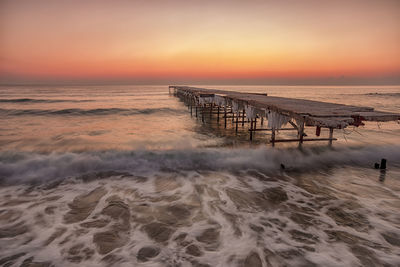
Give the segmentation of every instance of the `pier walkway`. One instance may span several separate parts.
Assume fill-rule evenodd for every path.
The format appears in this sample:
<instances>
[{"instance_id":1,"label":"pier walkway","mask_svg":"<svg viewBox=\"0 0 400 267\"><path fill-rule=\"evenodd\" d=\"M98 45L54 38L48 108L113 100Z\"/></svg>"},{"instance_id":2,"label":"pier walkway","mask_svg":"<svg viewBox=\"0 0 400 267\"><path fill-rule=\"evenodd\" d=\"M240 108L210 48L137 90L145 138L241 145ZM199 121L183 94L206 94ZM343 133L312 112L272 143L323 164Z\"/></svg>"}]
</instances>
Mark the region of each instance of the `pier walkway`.
<instances>
[{"instance_id":1,"label":"pier walkway","mask_svg":"<svg viewBox=\"0 0 400 267\"><path fill-rule=\"evenodd\" d=\"M271 131L271 139L270 141L273 145L278 142L299 142L300 145L305 141L328 141L330 146L335 139L333 136L333 129L343 129L349 126L362 126L364 121L376 121L380 122L400 120L400 114L377 111L370 107L362 107L340 104L298 99L269 96L267 94L249 93L245 93L213 89L209 89L183 86L169 86L169 92L179 97L189 106L192 114L195 108L196 117L200 112L203 122L205 113L211 115L216 113L218 122L221 114L224 119L225 126L226 128L227 118L232 118L232 122L236 124L236 132L238 124L250 123L249 133L251 141L255 131ZM316 137L320 136L321 128L329 128L329 138L305 138L304 129L305 126L312 126L316 127ZM277 132L284 130L292 130L297 131L297 138L291 139L276 139ZM257 129L257 119L261 120L262 125L265 119L268 121L268 128ZM281 128L287 124L290 124L291 128Z\"/></svg>"}]
</instances>

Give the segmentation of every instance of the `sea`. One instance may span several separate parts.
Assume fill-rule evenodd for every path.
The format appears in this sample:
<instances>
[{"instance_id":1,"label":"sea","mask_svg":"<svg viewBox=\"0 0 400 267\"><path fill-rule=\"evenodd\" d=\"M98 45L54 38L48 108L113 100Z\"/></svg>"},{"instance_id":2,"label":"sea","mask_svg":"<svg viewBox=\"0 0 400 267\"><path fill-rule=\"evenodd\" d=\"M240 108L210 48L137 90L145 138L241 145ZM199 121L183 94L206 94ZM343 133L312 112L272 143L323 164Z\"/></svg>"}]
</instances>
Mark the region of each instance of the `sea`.
<instances>
[{"instance_id":1,"label":"sea","mask_svg":"<svg viewBox=\"0 0 400 267\"><path fill-rule=\"evenodd\" d=\"M230 118L225 129L223 116L218 121L214 113L203 121L178 98L168 93L168 86L119 85L51 86L5 86L0 86L0 265L7 266L241 266L400 266L400 122L367 122L361 126L335 130L333 147L329 147L327 142L308 142L299 147L297 143L281 143L271 146L269 132L256 132L253 141L249 141L249 123L239 124L237 134ZM246 92L265 93L269 95L372 107L378 110L400 113L400 86L204 86L200 87ZM292 131L280 131L278 137L287 139L296 135ZM387 168L382 170L373 167L386 158ZM307 137L315 137L315 128L307 127ZM328 137L328 131L322 129L321 136Z\"/></svg>"}]
</instances>

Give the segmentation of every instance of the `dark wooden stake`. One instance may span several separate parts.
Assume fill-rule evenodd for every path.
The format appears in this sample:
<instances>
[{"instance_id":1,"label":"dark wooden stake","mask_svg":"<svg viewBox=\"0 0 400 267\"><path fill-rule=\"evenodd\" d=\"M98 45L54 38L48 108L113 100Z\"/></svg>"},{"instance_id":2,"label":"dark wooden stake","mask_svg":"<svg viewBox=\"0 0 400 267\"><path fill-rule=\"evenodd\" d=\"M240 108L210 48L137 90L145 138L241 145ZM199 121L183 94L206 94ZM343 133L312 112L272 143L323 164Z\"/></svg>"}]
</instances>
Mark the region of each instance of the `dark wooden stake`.
<instances>
[{"instance_id":1,"label":"dark wooden stake","mask_svg":"<svg viewBox=\"0 0 400 267\"><path fill-rule=\"evenodd\" d=\"M224 110L224 126L226 130L227 127L227 110L225 105Z\"/></svg>"},{"instance_id":2,"label":"dark wooden stake","mask_svg":"<svg viewBox=\"0 0 400 267\"><path fill-rule=\"evenodd\" d=\"M304 119L301 123L301 124L298 131L299 142L299 146L301 146L303 142L304 134Z\"/></svg>"},{"instance_id":3,"label":"dark wooden stake","mask_svg":"<svg viewBox=\"0 0 400 267\"><path fill-rule=\"evenodd\" d=\"M236 125L235 132L237 135L238 129L238 122L239 116L236 116Z\"/></svg>"},{"instance_id":4,"label":"dark wooden stake","mask_svg":"<svg viewBox=\"0 0 400 267\"><path fill-rule=\"evenodd\" d=\"M387 160L383 158L381 160L380 169L386 169L386 166Z\"/></svg>"},{"instance_id":5,"label":"dark wooden stake","mask_svg":"<svg viewBox=\"0 0 400 267\"><path fill-rule=\"evenodd\" d=\"M331 147L332 146L333 138L333 128L329 128L329 139L328 143L329 141L328 145Z\"/></svg>"},{"instance_id":6,"label":"dark wooden stake","mask_svg":"<svg viewBox=\"0 0 400 267\"><path fill-rule=\"evenodd\" d=\"M250 125L250 141L254 140L253 139L253 121L251 118L250 122L251 120Z\"/></svg>"},{"instance_id":7,"label":"dark wooden stake","mask_svg":"<svg viewBox=\"0 0 400 267\"><path fill-rule=\"evenodd\" d=\"M272 146L275 146L275 130L276 129L272 128L271 139Z\"/></svg>"},{"instance_id":8,"label":"dark wooden stake","mask_svg":"<svg viewBox=\"0 0 400 267\"><path fill-rule=\"evenodd\" d=\"M257 121L257 116L254 120L253 131L255 135Z\"/></svg>"}]
</instances>

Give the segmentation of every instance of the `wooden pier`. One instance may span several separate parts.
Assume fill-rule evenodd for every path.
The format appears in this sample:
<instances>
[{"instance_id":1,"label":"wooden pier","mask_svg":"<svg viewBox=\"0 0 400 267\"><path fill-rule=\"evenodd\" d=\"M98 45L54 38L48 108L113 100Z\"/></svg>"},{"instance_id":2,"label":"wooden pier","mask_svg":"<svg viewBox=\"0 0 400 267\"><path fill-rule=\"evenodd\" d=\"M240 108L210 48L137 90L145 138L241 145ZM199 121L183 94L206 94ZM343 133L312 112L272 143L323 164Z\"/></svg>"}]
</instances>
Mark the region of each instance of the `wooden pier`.
<instances>
[{"instance_id":1,"label":"wooden pier","mask_svg":"<svg viewBox=\"0 0 400 267\"><path fill-rule=\"evenodd\" d=\"M224 126L227 127L227 120L231 119L235 126L236 133L240 123L243 127L246 122L249 126L249 139L253 140L253 134L258 131L267 131L271 132L271 137L270 141L272 145L281 142L298 142L300 146L303 142L312 141L327 141L330 146L337 139L333 138L333 133L334 129L343 129L349 126L359 126L364 125L363 121L376 121L380 122L400 120L400 114L377 111L370 107L362 107L331 103L307 100L268 96L267 94L253 93L245 93L213 89L209 89L183 86L169 86L169 92L182 99L189 107L191 114L195 113L196 117L200 115L203 122L207 114L211 119L213 114L217 114L217 120L219 123L221 115L224 120ZM276 137L279 131L297 131L297 138L285 139L277 139ZM304 131L306 127L316 127L316 134L317 138L306 138ZM321 128L329 128L329 138L318 138L321 132ZM263 125L265 119L268 124L267 128L257 128L257 122ZM290 127L282 128L289 123Z\"/></svg>"}]
</instances>

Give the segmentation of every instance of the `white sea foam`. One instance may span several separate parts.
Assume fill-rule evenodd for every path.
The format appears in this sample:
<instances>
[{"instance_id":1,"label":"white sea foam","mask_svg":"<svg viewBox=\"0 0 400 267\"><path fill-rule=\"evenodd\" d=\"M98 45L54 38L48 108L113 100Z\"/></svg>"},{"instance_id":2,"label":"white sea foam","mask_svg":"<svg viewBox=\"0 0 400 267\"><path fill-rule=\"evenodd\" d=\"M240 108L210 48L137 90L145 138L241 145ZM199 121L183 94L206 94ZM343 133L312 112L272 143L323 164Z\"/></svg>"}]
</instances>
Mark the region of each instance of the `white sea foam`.
<instances>
[{"instance_id":1,"label":"white sea foam","mask_svg":"<svg viewBox=\"0 0 400 267\"><path fill-rule=\"evenodd\" d=\"M334 168L329 176L322 173L305 173L291 177L287 175L268 175L253 171L238 171L234 174L220 171L182 171L178 173L153 172L145 177L124 177L110 174L109 178L86 182L70 179L55 187L32 187L28 185L14 185L0 188L0 213L9 210L18 210L22 212L17 221L1 225L6 228L17 222L27 225L29 231L6 239L0 237L0 246L4 248L0 253L0 258L23 252L27 254L16 260L18 264L32 256L36 262L50 261L58 266L106 266L110 265L161 266L169 265L192 266L193 262L217 266L243 266L245 259L253 253L258 254L263 265L279 266L284 263L295 266L316 264L322 266L352 266L360 264L360 260L371 256L357 254L357 248L361 246L378 260L394 266L400 262L396 255L400 252L399 248L389 243L381 235L385 233L400 234L395 224L384 219L388 216L395 216L398 211L378 205L376 196L386 185L375 180L375 189L371 189L369 200L362 194L344 192L339 198L339 189L343 179L340 168ZM114 249L109 254L114 256L108 263L99 252L93 238L96 233L115 227L110 223L103 228L86 228L80 223L109 218L101 213L108 204L108 198L117 196L128 205L131 213L128 240L120 247ZM77 223L66 223L63 219L70 209L69 205L75 197L86 194L100 186L107 191L87 218ZM152 221L161 222L174 230L166 242L157 242L143 231L143 227ZM367 188L374 184L372 179L365 180L364 174L366 169L361 167L343 167L352 173L353 183L348 182L347 187L351 188L352 184L364 181ZM288 199L278 203L260 202L259 196L272 194L277 186L287 194ZM138 260L137 256L140 249L147 246L157 247L161 250L157 256L145 262ZM341 219L328 212L334 207L352 217L355 225L343 225ZM80 244L93 254L88 258L74 258L71 249ZM164 209L171 206L182 207L190 213L189 217L175 217ZM355 240L337 241L328 236L330 232L342 233ZM66 228L65 232L48 245L44 245L48 239L59 228ZM190 245L196 245L202 253L198 257L188 254L186 248ZM198 238L208 229L216 229L216 236L210 236L203 239ZM386 196L385 203L399 202L399 194ZM54 213L43 212L48 207L54 207ZM368 221L357 217L360 213L365 215ZM305 221L299 220L300 216L308 216ZM52 197L59 197L50 201L44 200ZM13 200L26 202L12 204ZM179 239L180 234L185 234L183 240ZM364 231L362 227L367 227L368 231ZM311 188L307 185L315 183Z\"/></svg>"},{"instance_id":2,"label":"white sea foam","mask_svg":"<svg viewBox=\"0 0 400 267\"><path fill-rule=\"evenodd\" d=\"M151 173L157 171L177 172L184 171L237 171L247 169L255 169L267 173L275 173L280 170L281 164L285 164L285 169L291 171L303 171L320 170L331 167L352 166L372 167L375 162L379 162L381 158L388 159L388 166L400 166L400 146L372 146L368 147L339 148L331 150L326 148L297 150L285 150L261 148L255 149L202 149L155 151L140 150L136 151L116 151L69 153L52 153L48 154L0 152L0 176L3 182L12 183L49 181L71 177L93 172L113 171L134 173L138 175Z\"/></svg>"}]
</instances>

